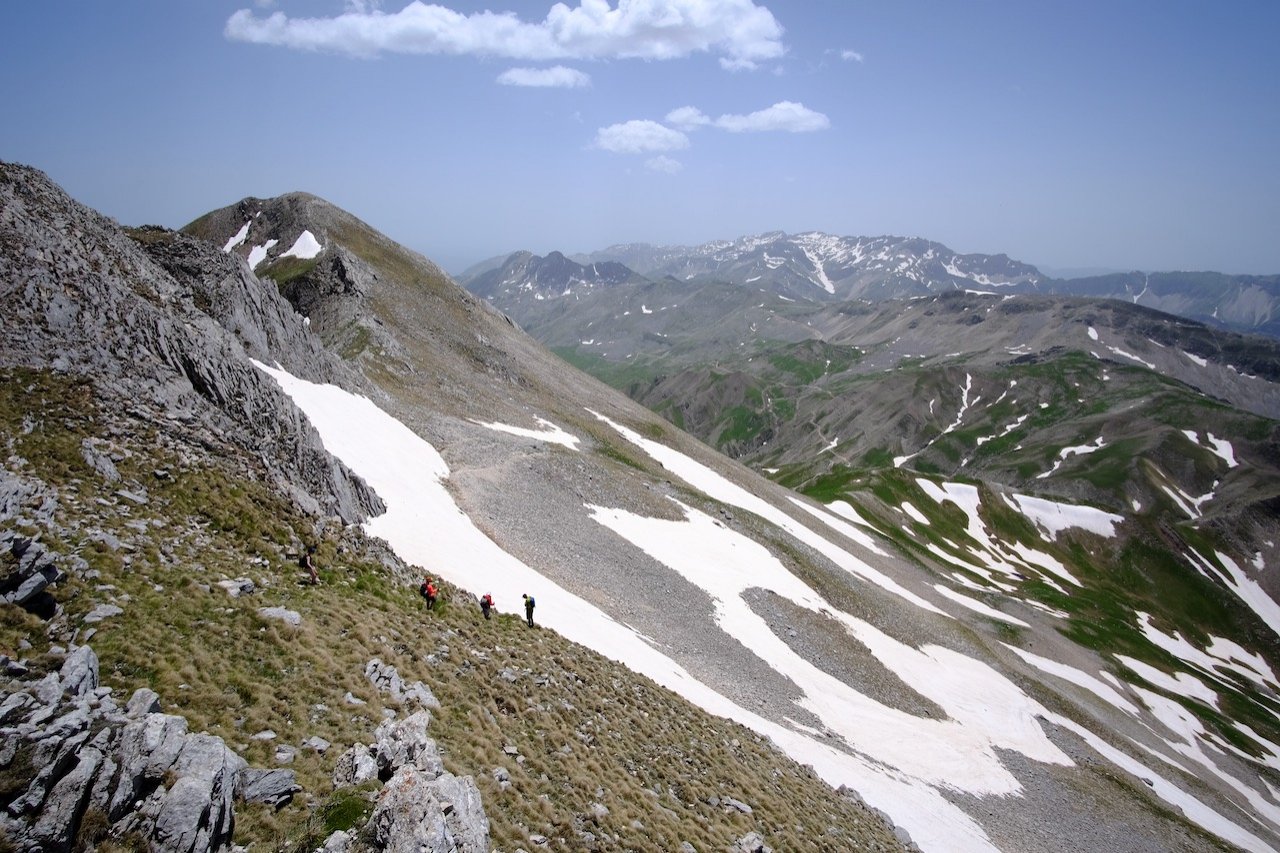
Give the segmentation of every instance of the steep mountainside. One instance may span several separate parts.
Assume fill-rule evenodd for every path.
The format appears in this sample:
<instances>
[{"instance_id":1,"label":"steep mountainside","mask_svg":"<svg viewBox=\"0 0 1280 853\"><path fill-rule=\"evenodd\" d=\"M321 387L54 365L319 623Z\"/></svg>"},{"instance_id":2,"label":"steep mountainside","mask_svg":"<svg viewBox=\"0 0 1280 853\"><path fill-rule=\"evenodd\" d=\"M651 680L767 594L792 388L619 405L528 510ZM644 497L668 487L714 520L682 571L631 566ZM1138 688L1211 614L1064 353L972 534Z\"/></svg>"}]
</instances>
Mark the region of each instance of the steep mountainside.
<instances>
[{"instance_id":1,"label":"steep mountainside","mask_svg":"<svg viewBox=\"0 0 1280 853\"><path fill-rule=\"evenodd\" d=\"M45 343L7 347L5 421L5 526L60 553L66 576L50 586L51 619L6 606L2 650L24 667L51 667L71 643L93 642L114 689L152 685L172 709L263 763L293 759L302 793L280 812L246 806L235 839L296 850L386 843L385 826L428 826L443 806L388 807L405 788L375 777L347 788L361 749L337 757L349 745L393 740L378 724L389 711L405 734L413 705L374 686L384 661L440 700L429 725L452 777L473 777L496 849L898 849L905 834L925 850L1264 850L1280 844L1279 609L1263 587L1277 558L1275 516L1251 509L1241 481L1268 482L1267 438L1201 425L1182 452L1196 475L1219 479L1238 519L1178 519L1171 508L1101 509L1030 487L1021 490L905 465L808 483L817 503L752 473L552 355L425 260L313 196L249 199L202 217L183 235L143 228L130 240L28 171L5 166L4 270L19 329ZM91 314L81 299L114 306L131 291L147 304L120 310L104 349L144 340L111 368L178 391L200 422L221 417L245 439L219 455L216 431L165 442L165 414L100 395L99 357L56 363L42 354ZM209 380L199 351L155 363L156 329L208 328L210 351L292 402L324 444L333 491L355 495L360 527L334 519L307 466L250 462L277 453L270 415L236 386ZM35 767L13 756L0 792L7 815L24 821ZM445 603L427 612L415 596L416 568L445 579ZM315 540L321 585L299 584L292 551ZM946 365L964 411L976 410L970 367ZM56 768L63 793L90 775L86 765L65 759ZM525 592L537 600L537 630L511 614ZM818 316L780 318L802 346ZM488 591L499 599L499 618L484 621L472 596ZM370 817L371 831L345 843L328 835ZM828 353L799 352L786 364L806 373ZM955 407L940 381L936 405L916 394L917 409ZM296 613L297 625L270 620L259 603ZM1122 348L1098 319L1098 345ZM99 622L89 618L100 603L118 608ZM637 317L667 315L645 300ZM887 813L897 837L863 803Z\"/></svg>"}]
</instances>

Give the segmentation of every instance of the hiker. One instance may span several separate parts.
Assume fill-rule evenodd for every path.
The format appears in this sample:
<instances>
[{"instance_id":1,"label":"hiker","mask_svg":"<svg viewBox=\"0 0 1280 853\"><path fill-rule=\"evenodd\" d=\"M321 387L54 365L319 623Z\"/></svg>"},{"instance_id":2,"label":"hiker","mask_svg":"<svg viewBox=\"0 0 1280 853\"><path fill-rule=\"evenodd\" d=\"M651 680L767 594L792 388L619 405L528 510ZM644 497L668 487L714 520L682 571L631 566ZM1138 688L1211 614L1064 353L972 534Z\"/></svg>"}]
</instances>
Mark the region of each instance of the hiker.
<instances>
[{"instance_id":1,"label":"hiker","mask_svg":"<svg viewBox=\"0 0 1280 853\"><path fill-rule=\"evenodd\" d=\"M435 603L438 595L438 590L431 577L427 575L420 586L420 593L427 603L428 609L433 609Z\"/></svg>"},{"instance_id":2,"label":"hiker","mask_svg":"<svg viewBox=\"0 0 1280 853\"><path fill-rule=\"evenodd\" d=\"M492 596L487 592L480 600L480 605L484 618L488 621L491 617L491 611L494 606L494 602Z\"/></svg>"},{"instance_id":3,"label":"hiker","mask_svg":"<svg viewBox=\"0 0 1280 853\"><path fill-rule=\"evenodd\" d=\"M529 627L534 627L533 614L535 603L534 597L524 593L523 597L526 614L526 617Z\"/></svg>"},{"instance_id":4,"label":"hiker","mask_svg":"<svg viewBox=\"0 0 1280 853\"><path fill-rule=\"evenodd\" d=\"M308 572L308 579L306 582L311 585L318 585L318 576L313 557L315 550L315 545L309 545L300 559L300 566Z\"/></svg>"}]
</instances>

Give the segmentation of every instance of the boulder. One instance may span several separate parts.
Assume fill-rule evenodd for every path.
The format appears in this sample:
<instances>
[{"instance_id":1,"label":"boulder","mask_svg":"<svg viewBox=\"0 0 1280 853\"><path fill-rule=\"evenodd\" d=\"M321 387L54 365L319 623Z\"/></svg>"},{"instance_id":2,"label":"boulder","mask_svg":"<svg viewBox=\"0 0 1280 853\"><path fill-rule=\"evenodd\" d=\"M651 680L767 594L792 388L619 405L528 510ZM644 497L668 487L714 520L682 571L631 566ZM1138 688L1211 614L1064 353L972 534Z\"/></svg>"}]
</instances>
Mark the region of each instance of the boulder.
<instances>
[{"instance_id":1,"label":"boulder","mask_svg":"<svg viewBox=\"0 0 1280 853\"><path fill-rule=\"evenodd\" d=\"M269 619L273 619L282 621L292 626L300 626L301 622L301 614L297 611L291 610L281 607L272 607L260 608L258 611L259 616Z\"/></svg>"},{"instance_id":2,"label":"boulder","mask_svg":"<svg viewBox=\"0 0 1280 853\"><path fill-rule=\"evenodd\" d=\"M377 849L393 853L487 853L489 824L480 807L479 791L470 777L459 779L447 773L434 780L429 779L411 765L400 768L384 787L369 823L368 830Z\"/></svg>"},{"instance_id":3,"label":"boulder","mask_svg":"<svg viewBox=\"0 0 1280 853\"><path fill-rule=\"evenodd\" d=\"M81 646L69 654L64 661L59 674L59 685L63 693L75 697L82 697L95 691L99 685L99 663L96 655L89 646Z\"/></svg>"},{"instance_id":4,"label":"boulder","mask_svg":"<svg viewBox=\"0 0 1280 853\"><path fill-rule=\"evenodd\" d=\"M334 789L358 785L370 780L378 778L378 763L376 758L366 745L356 744L341 755L336 763L333 775Z\"/></svg>"},{"instance_id":5,"label":"boulder","mask_svg":"<svg viewBox=\"0 0 1280 853\"><path fill-rule=\"evenodd\" d=\"M293 770L273 769L267 770L248 768L240 772L237 779L238 793L245 802L268 804L277 809L291 801L294 794L302 790L298 784Z\"/></svg>"},{"instance_id":6,"label":"boulder","mask_svg":"<svg viewBox=\"0 0 1280 853\"><path fill-rule=\"evenodd\" d=\"M445 770L435 741L428 736L426 731L430 721L429 711L421 710L402 720L390 720L380 725L375 732L374 750L381 775L385 777L405 766L412 766L421 771L430 779L438 778Z\"/></svg>"}]
</instances>

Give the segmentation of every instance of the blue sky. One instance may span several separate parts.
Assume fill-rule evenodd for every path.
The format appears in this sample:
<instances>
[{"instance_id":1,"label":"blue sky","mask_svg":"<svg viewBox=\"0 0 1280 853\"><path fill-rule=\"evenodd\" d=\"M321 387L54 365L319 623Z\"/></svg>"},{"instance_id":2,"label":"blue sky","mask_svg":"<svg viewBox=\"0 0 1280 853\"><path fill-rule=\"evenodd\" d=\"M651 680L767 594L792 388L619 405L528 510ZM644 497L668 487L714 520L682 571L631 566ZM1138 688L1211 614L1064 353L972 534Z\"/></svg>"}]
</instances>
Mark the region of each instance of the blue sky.
<instances>
[{"instance_id":1,"label":"blue sky","mask_svg":"<svg viewBox=\"0 0 1280 853\"><path fill-rule=\"evenodd\" d=\"M453 271L511 249L587 251L620 242L695 243L774 230L927 237L962 252L1000 253L1048 268L1200 269L1280 274L1280 2L1138 2L755 0L453 0L429 3L400 0L116 0L110 3L45 0L5 4L0 32L0 158L40 167L78 199L125 223L176 226L241 198L304 190L326 198Z\"/></svg>"}]
</instances>

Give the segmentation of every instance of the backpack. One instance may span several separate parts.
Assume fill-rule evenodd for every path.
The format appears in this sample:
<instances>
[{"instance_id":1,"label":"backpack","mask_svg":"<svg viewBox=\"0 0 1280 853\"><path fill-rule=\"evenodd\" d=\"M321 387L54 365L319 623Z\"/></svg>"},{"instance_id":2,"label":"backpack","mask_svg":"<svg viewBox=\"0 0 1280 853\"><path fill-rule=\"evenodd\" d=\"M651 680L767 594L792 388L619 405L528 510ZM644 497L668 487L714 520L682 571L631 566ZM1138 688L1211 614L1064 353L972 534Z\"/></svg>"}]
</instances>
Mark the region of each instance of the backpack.
<instances>
[{"instance_id":1,"label":"backpack","mask_svg":"<svg viewBox=\"0 0 1280 853\"><path fill-rule=\"evenodd\" d=\"M531 608L535 606L535 600L533 596L528 596L526 602L527 607Z\"/></svg>"},{"instance_id":2,"label":"backpack","mask_svg":"<svg viewBox=\"0 0 1280 853\"><path fill-rule=\"evenodd\" d=\"M299 555L298 562L300 568L307 569L308 567L308 555L305 551Z\"/></svg>"}]
</instances>

